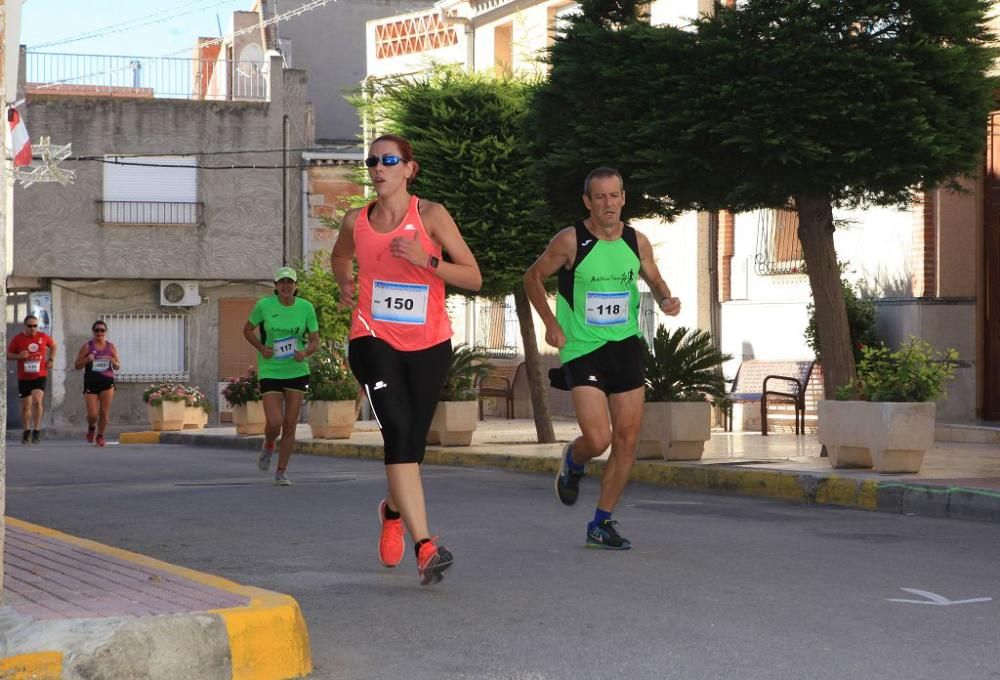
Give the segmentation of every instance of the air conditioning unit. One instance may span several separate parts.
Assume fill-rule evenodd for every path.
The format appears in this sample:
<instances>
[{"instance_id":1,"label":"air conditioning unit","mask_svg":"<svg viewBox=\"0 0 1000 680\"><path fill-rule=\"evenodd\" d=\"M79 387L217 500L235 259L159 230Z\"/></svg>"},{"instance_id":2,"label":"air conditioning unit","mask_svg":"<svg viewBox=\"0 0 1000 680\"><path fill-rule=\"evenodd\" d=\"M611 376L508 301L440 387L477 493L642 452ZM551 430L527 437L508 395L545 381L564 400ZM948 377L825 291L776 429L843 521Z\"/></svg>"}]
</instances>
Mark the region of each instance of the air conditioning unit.
<instances>
[{"instance_id":1,"label":"air conditioning unit","mask_svg":"<svg viewBox=\"0 0 1000 680\"><path fill-rule=\"evenodd\" d=\"M201 302L201 298L199 290L199 284L196 282L169 280L161 280L160 285L160 304L163 306L198 306Z\"/></svg>"}]
</instances>

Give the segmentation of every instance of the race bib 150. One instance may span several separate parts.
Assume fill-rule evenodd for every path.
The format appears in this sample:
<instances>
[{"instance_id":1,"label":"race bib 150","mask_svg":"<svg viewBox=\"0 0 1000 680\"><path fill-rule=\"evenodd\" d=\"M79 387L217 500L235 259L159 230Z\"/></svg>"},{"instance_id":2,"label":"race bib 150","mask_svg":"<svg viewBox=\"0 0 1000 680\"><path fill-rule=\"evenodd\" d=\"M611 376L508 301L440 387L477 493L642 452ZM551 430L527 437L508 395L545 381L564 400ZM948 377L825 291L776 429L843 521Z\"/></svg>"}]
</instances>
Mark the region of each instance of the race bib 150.
<instances>
[{"instance_id":1,"label":"race bib 150","mask_svg":"<svg viewBox=\"0 0 1000 680\"><path fill-rule=\"evenodd\" d=\"M376 280L373 283L371 314L373 318L380 321L408 324L424 324L426 320L427 308L429 296L429 285L419 284L400 283Z\"/></svg>"}]
</instances>

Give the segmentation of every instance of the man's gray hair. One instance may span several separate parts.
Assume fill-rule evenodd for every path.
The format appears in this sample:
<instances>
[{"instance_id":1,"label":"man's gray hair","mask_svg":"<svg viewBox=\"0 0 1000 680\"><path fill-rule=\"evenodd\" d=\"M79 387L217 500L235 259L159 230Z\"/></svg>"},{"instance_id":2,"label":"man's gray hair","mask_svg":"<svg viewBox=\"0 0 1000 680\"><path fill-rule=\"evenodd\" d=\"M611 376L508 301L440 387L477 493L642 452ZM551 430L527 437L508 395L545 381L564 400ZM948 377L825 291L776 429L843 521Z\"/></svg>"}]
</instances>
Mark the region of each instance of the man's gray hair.
<instances>
[{"instance_id":1,"label":"man's gray hair","mask_svg":"<svg viewBox=\"0 0 1000 680\"><path fill-rule=\"evenodd\" d=\"M611 177L617 177L619 181L622 190L624 190L624 182L621 173L616 169L605 166L601 166L590 171L586 177L584 183L584 194L590 197L590 188L592 180L600 178Z\"/></svg>"}]
</instances>

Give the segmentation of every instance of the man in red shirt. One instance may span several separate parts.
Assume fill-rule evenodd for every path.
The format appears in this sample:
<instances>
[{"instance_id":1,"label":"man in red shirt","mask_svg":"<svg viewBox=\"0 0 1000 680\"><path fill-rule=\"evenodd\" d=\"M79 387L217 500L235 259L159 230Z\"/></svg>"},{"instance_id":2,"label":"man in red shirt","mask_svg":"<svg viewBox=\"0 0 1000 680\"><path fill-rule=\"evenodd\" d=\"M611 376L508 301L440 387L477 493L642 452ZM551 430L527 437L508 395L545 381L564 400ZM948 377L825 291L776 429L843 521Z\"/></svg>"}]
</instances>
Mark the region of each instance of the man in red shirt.
<instances>
[{"instance_id":1,"label":"man in red shirt","mask_svg":"<svg viewBox=\"0 0 1000 680\"><path fill-rule=\"evenodd\" d=\"M51 337L38 330L38 319L33 314L24 318L24 331L12 338L7 349L7 360L17 360L18 392L20 397L23 426L22 444L40 443L40 425L43 413L43 399L47 381L48 368L52 365L56 349L56 344Z\"/></svg>"}]
</instances>

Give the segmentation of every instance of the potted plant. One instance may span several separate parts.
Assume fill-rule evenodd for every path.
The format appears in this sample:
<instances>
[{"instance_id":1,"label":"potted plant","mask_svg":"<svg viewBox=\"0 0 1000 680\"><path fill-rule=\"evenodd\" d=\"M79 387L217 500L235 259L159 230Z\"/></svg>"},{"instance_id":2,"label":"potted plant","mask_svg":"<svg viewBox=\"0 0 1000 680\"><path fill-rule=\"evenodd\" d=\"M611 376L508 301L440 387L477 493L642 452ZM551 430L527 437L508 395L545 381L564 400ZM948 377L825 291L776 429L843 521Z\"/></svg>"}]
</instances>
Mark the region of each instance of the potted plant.
<instances>
[{"instance_id":1,"label":"potted plant","mask_svg":"<svg viewBox=\"0 0 1000 680\"><path fill-rule=\"evenodd\" d=\"M428 443L449 446L469 446L477 423L477 397L476 382L487 375L493 368L484 352L472 348L463 343L454 348L440 399L433 417L427 439Z\"/></svg>"},{"instance_id":2,"label":"potted plant","mask_svg":"<svg viewBox=\"0 0 1000 680\"><path fill-rule=\"evenodd\" d=\"M256 369L251 366L246 375L238 377L231 377L223 391L223 397L233 406L233 419L238 435L248 435L263 434L265 427L265 420L261 394Z\"/></svg>"},{"instance_id":3,"label":"potted plant","mask_svg":"<svg viewBox=\"0 0 1000 680\"><path fill-rule=\"evenodd\" d=\"M818 403L819 442L826 447L832 468L872 468L881 473L919 473L926 450L933 446L936 410L935 400L945 395L945 384L953 378L958 354L953 348L937 353L927 342L911 336L907 344L894 352L885 346L863 347L854 382L839 389L835 400L823 400Z\"/></svg>"},{"instance_id":4,"label":"potted plant","mask_svg":"<svg viewBox=\"0 0 1000 680\"><path fill-rule=\"evenodd\" d=\"M310 370L309 386L305 398L309 402L308 419L313 438L340 439L349 438L357 418L357 406L358 386L357 382L346 366L344 358L335 350L322 349L309 358Z\"/></svg>"},{"instance_id":5,"label":"potted plant","mask_svg":"<svg viewBox=\"0 0 1000 680\"><path fill-rule=\"evenodd\" d=\"M198 386L184 386L186 398L185 417L183 429L203 429L207 423L207 410L204 406L208 403L207 398L203 392Z\"/></svg>"},{"instance_id":6,"label":"potted plant","mask_svg":"<svg viewBox=\"0 0 1000 680\"><path fill-rule=\"evenodd\" d=\"M142 397L147 406L147 412L153 431L177 431L182 430L184 426L187 397L184 385L177 383L153 383L144 390Z\"/></svg>"},{"instance_id":7,"label":"potted plant","mask_svg":"<svg viewBox=\"0 0 1000 680\"><path fill-rule=\"evenodd\" d=\"M661 326L654 336L652 345L646 347L646 389L644 410L637 452L637 458L663 458L667 460L699 460L703 454L704 444L709 438L711 430L711 406L708 400L723 400L726 396L725 381L720 369L722 363L731 359L730 355L721 353L714 345L711 334L706 331L681 327L671 332Z\"/></svg>"}]
</instances>

